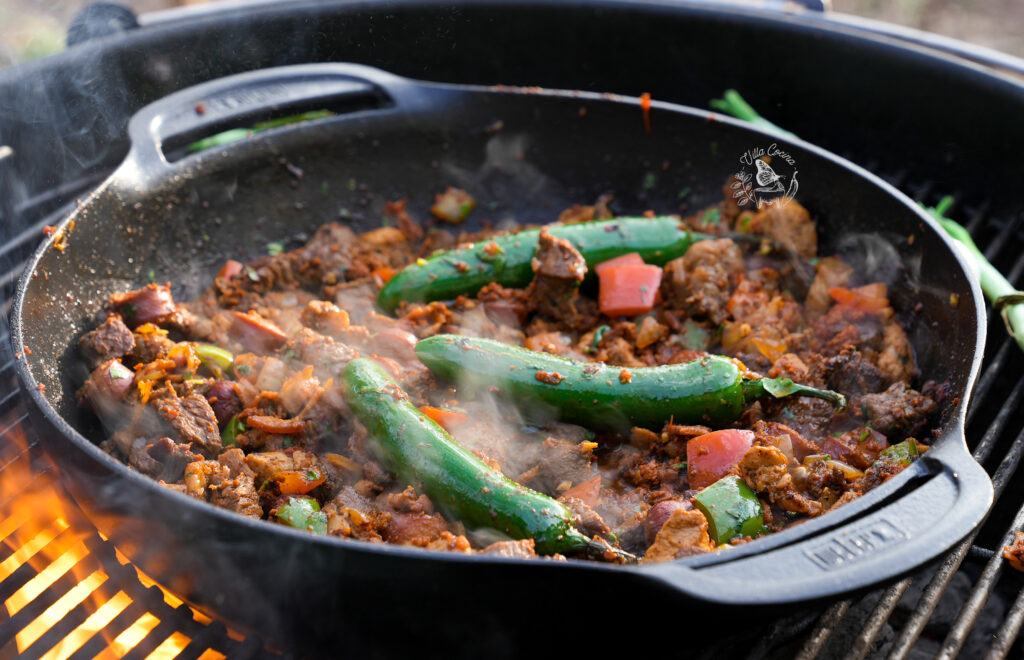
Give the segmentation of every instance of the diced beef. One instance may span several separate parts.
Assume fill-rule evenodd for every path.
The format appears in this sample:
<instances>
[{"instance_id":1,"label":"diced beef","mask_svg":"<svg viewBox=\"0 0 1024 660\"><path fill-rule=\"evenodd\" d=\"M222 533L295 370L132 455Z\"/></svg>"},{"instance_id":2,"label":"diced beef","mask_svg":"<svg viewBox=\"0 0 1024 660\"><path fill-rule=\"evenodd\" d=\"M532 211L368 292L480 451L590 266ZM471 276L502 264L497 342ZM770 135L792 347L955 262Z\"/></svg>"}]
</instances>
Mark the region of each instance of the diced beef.
<instances>
[{"instance_id":1,"label":"diced beef","mask_svg":"<svg viewBox=\"0 0 1024 660\"><path fill-rule=\"evenodd\" d=\"M708 532L707 519L698 511L679 508L672 512L659 530L652 545L648 549L643 559L645 563L669 561L682 557L709 552L713 549Z\"/></svg>"},{"instance_id":2,"label":"diced beef","mask_svg":"<svg viewBox=\"0 0 1024 660\"><path fill-rule=\"evenodd\" d=\"M162 332L135 332L133 336L133 347L128 357L134 363L149 363L165 355L169 350L175 346L175 342L167 338L166 333Z\"/></svg>"},{"instance_id":3,"label":"diced beef","mask_svg":"<svg viewBox=\"0 0 1024 660\"><path fill-rule=\"evenodd\" d=\"M866 426L853 429L843 434L827 438L821 445L821 452L861 470L866 470L877 460L881 452L888 447L885 436L872 428Z\"/></svg>"},{"instance_id":4,"label":"diced beef","mask_svg":"<svg viewBox=\"0 0 1024 660\"><path fill-rule=\"evenodd\" d=\"M808 494L815 498L824 500L829 499L828 495L833 495L831 502L842 492L846 489L846 478L841 468L829 461L813 461L810 466L806 481L806 490Z\"/></svg>"},{"instance_id":5,"label":"diced beef","mask_svg":"<svg viewBox=\"0 0 1024 660\"><path fill-rule=\"evenodd\" d=\"M260 518L264 514L251 476L244 474L232 476L230 469L217 461L206 460L189 463L184 470L185 492L194 497L208 501L217 506L228 509L249 517Z\"/></svg>"},{"instance_id":6,"label":"diced beef","mask_svg":"<svg viewBox=\"0 0 1024 660\"><path fill-rule=\"evenodd\" d=\"M717 239L697 242L683 256L669 262L665 267L671 300L675 305L691 314L705 316L717 325L729 318L727 306L737 279L743 273L744 265L741 251L731 239Z\"/></svg>"},{"instance_id":7,"label":"diced beef","mask_svg":"<svg viewBox=\"0 0 1024 660\"><path fill-rule=\"evenodd\" d=\"M883 323L877 314L863 311L849 305L835 305L824 315L815 321L807 338L809 342L808 349L827 357L838 354L849 345L857 345L861 347L877 347L882 337Z\"/></svg>"},{"instance_id":8,"label":"diced beef","mask_svg":"<svg viewBox=\"0 0 1024 660\"><path fill-rule=\"evenodd\" d=\"M305 328L298 332L286 346L283 353L287 355L289 350L294 352L295 359L301 363L313 365L315 375L322 381L332 378L337 379L346 365L352 360L359 356L359 352L353 348L309 329Z\"/></svg>"},{"instance_id":9,"label":"diced beef","mask_svg":"<svg viewBox=\"0 0 1024 660\"><path fill-rule=\"evenodd\" d=\"M908 387L902 382L896 382L883 392L876 394L866 394L856 401L855 405L867 419L871 427L889 436L911 436L923 429L936 407L935 401L929 397Z\"/></svg>"},{"instance_id":10,"label":"diced beef","mask_svg":"<svg viewBox=\"0 0 1024 660\"><path fill-rule=\"evenodd\" d=\"M259 354L266 354L274 351L285 343L287 337L276 324L253 313L243 313L233 310L228 313L231 322L228 331L228 336L248 351Z\"/></svg>"},{"instance_id":11,"label":"diced beef","mask_svg":"<svg viewBox=\"0 0 1024 660\"><path fill-rule=\"evenodd\" d=\"M609 540L613 538L612 530L594 509L578 498L562 496L558 499L568 508L575 518L575 527L589 537L602 537Z\"/></svg>"},{"instance_id":12,"label":"diced beef","mask_svg":"<svg viewBox=\"0 0 1024 660\"><path fill-rule=\"evenodd\" d=\"M124 323L119 314L110 314L100 326L82 336L79 341L79 345L81 352L91 369L108 360L115 358L120 358L131 352L135 345L135 341L131 331Z\"/></svg>"},{"instance_id":13,"label":"diced beef","mask_svg":"<svg viewBox=\"0 0 1024 660\"><path fill-rule=\"evenodd\" d=\"M446 521L438 514L431 515L425 514L411 514L397 513L392 515L391 520L387 527L385 538L390 543L400 545L411 545L423 547L440 538L443 533L449 531Z\"/></svg>"},{"instance_id":14,"label":"diced beef","mask_svg":"<svg viewBox=\"0 0 1024 660\"><path fill-rule=\"evenodd\" d=\"M878 368L888 383L901 382L909 385L913 378L917 373L914 357L913 350L903 328L897 322L890 322L883 328L883 346L877 361Z\"/></svg>"},{"instance_id":15,"label":"diced beef","mask_svg":"<svg viewBox=\"0 0 1024 660\"><path fill-rule=\"evenodd\" d=\"M188 445L176 443L164 436L153 443L144 438L138 438L133 444L129 459L129 464L156 479L170 483L176 482L183 478L186 466L193 461L203 458L192 451Z\"/></svg>"},{"instance_id":16,"label":"diced beef","mask_svg":"<svg viewBox=\"0 0 1024 660\"><path fill-rule=\"evenodd\" d=\"M411 486L407 486L405 490L399 493L390 493L386 495L387 504L397 512L402 513L433 514L434 510L433 504L427 496L420 494L419 496Z\"/></svg>"},{"instance_id":17,"label":"diced beef","mask_svg":"<svg viewBox=\"0 0 1024 660\"><path fill-rule=\"evenodd\" d=\"M481 550L479 554L505 558L513 558L528 559L537 557L535 550L535 542L532 538L514 541L501 541L493 543Z\"/></svg>"},{"instance_id":18,"label":"diced beef","mask_svg":"<svg viewBox=\"0 0 1024 660\"><path fill-rule=\"evenodd\" d=\"M833 304L833 300L828 290L835 287L844 287L851 281L853 274L853 268L836 257L824 257L817 263L815 276L812 282L805 300L805 315L809 321L813 321L826 313Z\"/></svg>"},{"instance_id":19,"label":"diced beef","mask_svg":"<svg viewBox=\"0 0 1024 660\"><path fill-rule=\"evenodd\" d=\"M202 395L192 394L185 397L174 396L169 390L165 390L168 394L150 399L150 405L155 409L171 432L167 434L179 444L191 444L193 450L208 458L214 456L222 450L222 442L216 417L210 405Z\"/></svg>"},{"instance_id":20,"label":"diced beef","mask_svg":"<svg viewBox=\"0 0 1024 660\"><path fill-rule=\"evenodd\" d=\"M586 261L569 240L552 236L546 228L541 230L536 254L532 261L534 279L530 287L531 297L539 313L549 318L574 324L578 316L574 303L578 295L578 288L587 271Z\"/></svg>"},{"instance_id":21,"label":"diced beef","mask_svg":"<svg viewBox=\"0 0 1024 660\"><path fill-rule=\"evenodd\" d=\"M309 302L300 315L301 322L307 327L324 335L337 339L345 335L350 326L349 314L330 301L314 300Z\"/></svg>"},{"instance_id":22,"label":"diced beef","mask_svg":"<svg viewBox=\"0 0 1024 660\"><path fill-rule=\"evenodd\" d=\"M877 367L865 358L862 353L852 346L846 346L839 354L825 359L815 365L815 377L831 389L843 392L847 397L854 398L864 394L877 392L882 389L884 381L883 376Z\"/></svg>"},{"instance_id":23,"label":"diced beef","mask_svg":"<svg viewBox=\"0 0 1024 660\"><path fill-rule=\"evenodd\" d=\"M794 252L805 260L813 258L817 255L817 236L815 226L806 209L793 199L788 199L779 204L770 204L756 213L748 227L749 232L765 235L783 249Z\"/></svg>"}]
</instances>

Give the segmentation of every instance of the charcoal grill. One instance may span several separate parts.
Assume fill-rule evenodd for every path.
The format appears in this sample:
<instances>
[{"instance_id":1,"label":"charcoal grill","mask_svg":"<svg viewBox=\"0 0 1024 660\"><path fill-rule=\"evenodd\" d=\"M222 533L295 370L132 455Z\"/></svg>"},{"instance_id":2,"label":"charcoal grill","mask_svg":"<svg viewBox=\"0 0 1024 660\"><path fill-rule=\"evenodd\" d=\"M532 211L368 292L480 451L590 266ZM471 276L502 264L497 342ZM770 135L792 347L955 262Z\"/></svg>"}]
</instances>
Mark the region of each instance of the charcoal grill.
<instances>
[{"instance_id":1,"label":"charcoal grill","mask_svg":"<svg viewBox=\"0 0 1024 660\"><path fill-rule=\"evenodd\" d=\"M738 87L765 114L803 136L866 166L921 201L932 204L945 193L957 196L952 216L967 225L987 255L1017 285L1024 277L1024 216L1013 193L1024 171L1018 154L1024 140L1014 122L1024 107L1024 63L990 52L921 35L801 12L790 14L701 4L615 3L444 5L421 2L379 3L294 3L178 11L142 18L140 28L80 45L71 53L0 74L0 303L5 314L16 279L43 232L116 165L125 152L124 123L136 108L175 89L238 71L290 63L339 60L363 62L410 76L456 82L530 84L632 93L648 91L658 98L701 106L727 86ZM289 655L289 648L267 648L263 640L230 630L149 581L96 532L62 491L56 469L39 450L16 387L6 328L0 334L0 599L0 657L55 657L255 657ZM999 550L1024 523L1024 485L1012 481L1024 449L1024 358L997 320L990 321L988 350L968 418L968 443L993 477L998 502L984 526L937 562L878 590L829 604L801 607L745 628L727 639L689 648L700 657L900 658L909 657L1020 657L1024 647L1017 637L1024 615L1024 577L1006 567ZM773 78L757 69L765 61L773 63ZM60 113L39 121L46 108ZM644 39L644 53L629 46Z\"/></svg>"}]
</instances>

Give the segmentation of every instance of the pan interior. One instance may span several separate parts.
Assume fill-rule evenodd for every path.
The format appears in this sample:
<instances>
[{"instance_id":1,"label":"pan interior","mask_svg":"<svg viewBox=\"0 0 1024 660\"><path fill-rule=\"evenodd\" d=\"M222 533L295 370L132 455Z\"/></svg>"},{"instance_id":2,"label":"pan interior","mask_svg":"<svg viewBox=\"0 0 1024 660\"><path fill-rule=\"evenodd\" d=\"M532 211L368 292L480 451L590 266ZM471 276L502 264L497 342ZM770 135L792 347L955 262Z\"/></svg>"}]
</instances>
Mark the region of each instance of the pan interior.
<instances>
[{"instance_id":1,"label":"pan interior","mask_svg":"<svg viewBox=\"0 0 1024 660\"><path fill-rule=\"evenodd\" d=\"M548 223L569 205L593 203L600 195L611 194L616 214L692 212L721 200L726 179L740 168L742 154L780 141L731 124L709 121L705 117L654 108L648 135L639 106L610 99L430 88L424 110L373 110L268 132L243 143L182 159L142 185L113 180L81 208L64 251L46 250L26 290L23 309L24 342L32 349L31 370L57 412L88 439L100 441L101 432L93 417L79 409L73 394L88 376L77 354L76 339L100 320L108 294L170 280L176 300L191 300L209 284L225 258L242 260L266 253L270 241L294 249L324 222L339 220L359 231L379 226L385 202L406 198L413 218L426 219L434 196L450 185L466 189L479 201L466 229L513 220L522 223ZM864 272L865 280L884 280L915 349L920 369L929 379L948 382L962 401L973 363L979 325L969 281L945 242L900 200L822 153L788 145L800 172L799 200L818 222L820 256L840 253Z\"/></svg>"}]
</instances>

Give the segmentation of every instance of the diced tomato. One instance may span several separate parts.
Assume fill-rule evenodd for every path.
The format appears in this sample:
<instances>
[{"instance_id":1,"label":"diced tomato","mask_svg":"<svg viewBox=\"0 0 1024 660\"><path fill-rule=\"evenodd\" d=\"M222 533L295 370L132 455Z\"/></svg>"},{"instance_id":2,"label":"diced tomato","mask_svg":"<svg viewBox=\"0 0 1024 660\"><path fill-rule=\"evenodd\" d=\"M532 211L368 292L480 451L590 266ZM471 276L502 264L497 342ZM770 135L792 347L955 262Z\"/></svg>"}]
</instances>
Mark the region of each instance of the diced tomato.
<instances>
[{"instance_id":1,"label":"diced tomato","mask_svg":"<svg viewBox=\"0 0 1024 660\"><path fill-rule=\"evenodd\" d=\"M829 295L839 304L847 305L868 313L874 313L882 310L890 305L887 295L887 286L883 283L875 283L853 289L842 287L833 287L828 290Z\"/></svg>"},{"instance_id":2,"label":"diced tomato","mask_svg":"<svg viewBox=\"0 0 1024 660\"><path fill-rule=\"evenodd\" d=\"M658 266L645 265L623 265L610 267L601 271L599 275L599 306L602 313L610 317L621 316L636 316L652 309L662 278L662 268Z\"/></svg>"},{"instance_id":3,"label":"diced tomato","mask_svg":"<svg viewBox=\"0 0 1024 660\"><path fill-rule=\"evenodd\" d=\"M381 283L385 284L397 274L398 270L388 267L376 268L372 273L373 276L380 279Z\"/></svg>"},{"instance_id":4,"label":"diced tomato","mask_svg":"<svg viewBox=\"0 0 1024 660\"><path fill-rule=\"evenodd\" d=\"M242 272L244 266L240 262L233 260L227 260L218 273L218 279L230 279Z\"/></svg>"},{"instance_id":5,"label":"diced tomato","mask_svg":"<svg viewBox=\"0 0 1024 660\"><path fill-rule=\"evenodd\" d=\"M318 470L314 469L310 469L305 471L283 471L276 474L273 479L277 484L282 495L303 495L309 492L326 481L326 477Z\"/></svg>"},{"instance_id":6,"label":"diced tomato","mask_svg":"<svg viewBox=\"0 0 1024 660\"><path fill-rule=\"evenodd\" d=\"M601 475L597 474L565 491L561 496L562 498L571 497L577 498L592 507L596 505L599 499L601 482Z\"/></svg>"},{"instance_id":7,"label":"diced tomato","mask_svg":"<svg viewBox=\"0 0 1024 660\"><path fill-rule=\"evenodd\" d=\"M608 268L625 265L645 265L642 257L636 252L632 252L600 263L593 267L593 272L600 276L602 272Z\"/></svg>"},{"instance_id":8,"label":"diced tomato","mask_svg":"<svg viewBox=\"0 0 1024 660\"><path fill-rule=\"evenodd\" d=\"M727 429L702 435L689 440L687 444L687 464L690 487L695 489L707 487L727 475L739 464L747 450L751 447L755 436L751 430Z\"/></svg>"},{"instance_id":9,"label":"diced tomato","mask_svg":"<svg viewBox=\"0 0 1024 660\"><path fill-rule=\"evenodd\" d=\"M422 406L418 409L425 415L446 430L450 430L468 421L468 416L463 413L451 410L448 410L430 406Z\"/></svg>"}]
</instances>

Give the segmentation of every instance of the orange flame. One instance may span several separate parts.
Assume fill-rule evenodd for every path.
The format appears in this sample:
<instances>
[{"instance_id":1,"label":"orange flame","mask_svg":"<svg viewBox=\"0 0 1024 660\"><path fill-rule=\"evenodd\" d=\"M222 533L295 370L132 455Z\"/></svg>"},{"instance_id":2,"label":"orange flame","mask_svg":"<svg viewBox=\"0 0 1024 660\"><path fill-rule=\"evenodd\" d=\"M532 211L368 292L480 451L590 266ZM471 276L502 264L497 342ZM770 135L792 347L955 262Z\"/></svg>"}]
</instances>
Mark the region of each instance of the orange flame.
<instances>
[{"instance_id":1,"label":"orange flame","mask_svg":"<svg viewBox=\"0 0 1024 660\"><path fill-rule=\"evenodd\" d=\"M87 644L97 645L96 636L104 643L96 658L121 658L141 643L161 622L156 614L145 610L126 626L108 627L133 604L133 599L110 580L101 563L89 550L89 540L95 541L96 531L62 495L57 480L57 468L30 445L22 426L24 418L12 415L0 420L0 551L8 556L0 563L0 584L19 587L3 602L7 614L5 625L19 625L15 638L0 648L0 657L14 657L31 649L35 654L44 650L33 645L51 644L40 656L46 660L65 660ZM147 656L147 660L175 658L192 640L180 632L170 632ZM226 656L209 647L199 656L204 660L221 660ZM174 609L182 606L182 601L162 588L165 602ZM194 620L207 625L212 619L193 609ZM155 583L138 571L140 581L147 588ZM126 565L129 561L117 552L118 561Z\"/></svg>"}]
</instances>

